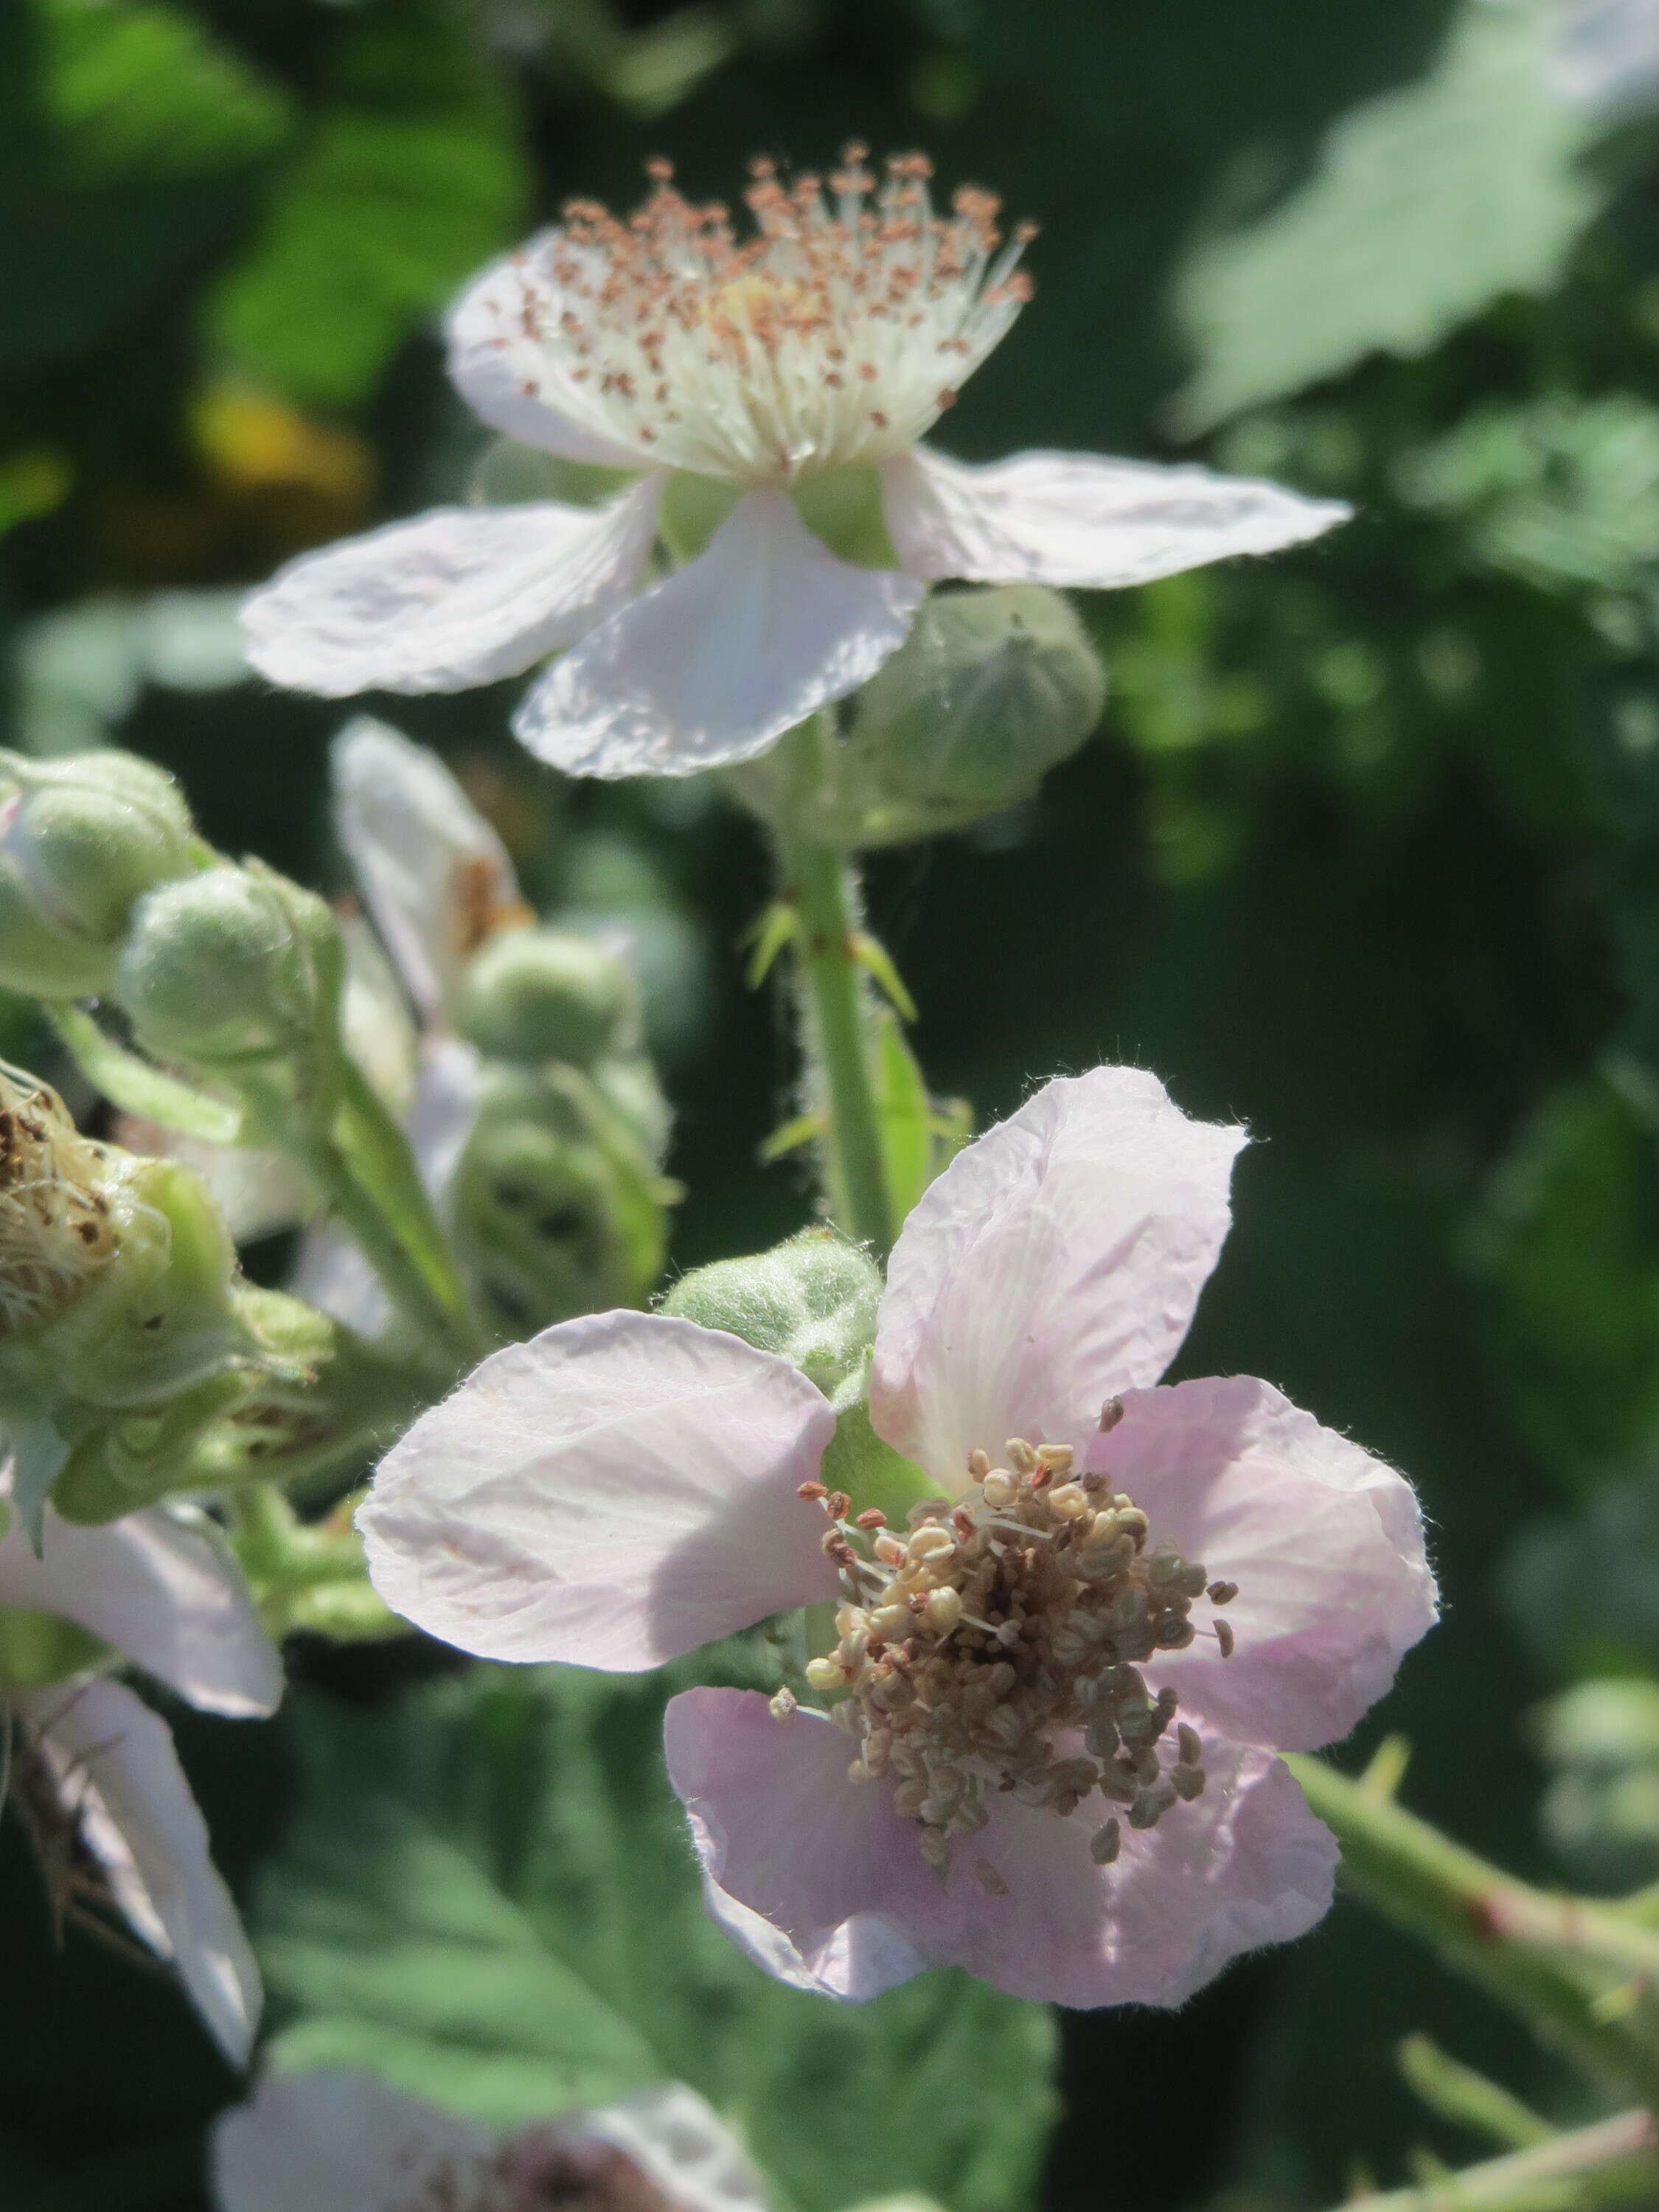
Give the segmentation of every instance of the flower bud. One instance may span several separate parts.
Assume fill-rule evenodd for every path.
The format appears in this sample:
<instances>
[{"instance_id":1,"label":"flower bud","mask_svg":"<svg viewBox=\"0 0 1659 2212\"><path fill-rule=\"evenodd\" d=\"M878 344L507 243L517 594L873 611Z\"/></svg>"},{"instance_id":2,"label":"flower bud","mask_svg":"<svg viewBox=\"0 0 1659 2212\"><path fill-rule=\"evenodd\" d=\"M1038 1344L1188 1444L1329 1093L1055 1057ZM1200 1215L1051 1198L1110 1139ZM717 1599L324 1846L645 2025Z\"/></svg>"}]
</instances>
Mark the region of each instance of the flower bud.
<instances>
[{"instance_id":1,"label":"flower bud","mask_svg":"<svg viewBox=\"0 0 1659 2212\"><path fill-rule=\"evenodd\" d=\"M562 1318L641 1300L660 1273L665 1250L665 1200L670 1193L655 1172L654 1161L623 1131L618 1139L605 1103L579 1080L560 1085L527 1069L493 1065L483 1072L477 1114L452 1187L450 1208L457 1252L503 1335L526 1335Z\"/></svg>"},{"instance_id":2,"label":"flower bud","mask_svg":"<svg viewBox=\"0 0 1659 2212\"><path fill-rule=\"evenodd\" d=\"M603 1056L636 1049L639 1034L638 994L633 978L619 956L589 938L544 929L508 929L493 935L468 964L457 989L452 1017L459 1033L488 1058L530 1065L556 1061L588 1069Z\"/></svg>"},{"instance_id":3,"label":"flower bud","mask_svg":"<svg viewBox=\"0 0 1659 2212\"><path fill-rule=\"evenodd\" d=\"M325 902L255 860L242 867L226 863L151 892L138 903L118 963L115 988L141 1042L158 1057L228 1072L274 1059L292 1057L337 1036L343 957L335 922Z\"/></svg>"},{"instance_id":4,"label":"flower bud","mask_svg":"<svg viewBox=\"0 0 1659 2212\"><path fill-rule=\"evenodd\" d=\"M1100 662L1073 608L1059 592L1032 584L936 593L924 606L908 640L864 687L848 736L848 764L901 813L908 808L932 827L948 827L1008 806L1033 793L1044 775L1081 746L1098 721L1107 688Z\"/></svg>"},{"instance_id":5,"label":"flower bud","mask_svg":"<svg viewBox=\"0 0 1659 2212\"><path fill-rule=\"evenodd\" d=\"M106 750L46 762L0 752L0 983L13 989L58 999L87 995L106 988L131 909L142 894L192 870L198 848L188 807L170 775L129 752Z\"/></svg>"},{"instance_id":6,"label":"flower bud","mask_svg":"<svg viewBox=\"0 0 1659 2212\"><path fill-rule=\"evenodd\" d=\"M882 1278L868 1255L824 1229L808 1229L765 1254L712 1263L684 1276L662 1301L661 1311L737 1335L753 1346L788 1359L830 1399L845 1385L860 1386L868 1348L872 1343Z\"/></svg>"}]
</instances>

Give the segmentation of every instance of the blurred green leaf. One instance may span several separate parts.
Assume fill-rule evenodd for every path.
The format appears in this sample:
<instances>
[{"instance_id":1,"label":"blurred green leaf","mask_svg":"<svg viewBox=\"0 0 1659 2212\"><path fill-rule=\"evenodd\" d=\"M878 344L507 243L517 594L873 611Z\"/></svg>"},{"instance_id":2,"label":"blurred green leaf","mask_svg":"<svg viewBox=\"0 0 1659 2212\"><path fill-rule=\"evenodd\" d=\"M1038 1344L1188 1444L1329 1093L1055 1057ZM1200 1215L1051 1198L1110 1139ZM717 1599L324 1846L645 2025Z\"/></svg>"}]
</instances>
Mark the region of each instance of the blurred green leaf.
<instances>
[{"instance_id":1,"label":"blurred green leaf","mask_svg":"<svg viewBox=\"0 0 1659 2212\"><path fill-rule=\"evenodd\" d=\"M0 290L9 305L0 331L0 368L40 360L89 344L130 313L155 285L227 234L245 210L247 186L286 137L291 116L287 94L210 37L185 10L150 0L110 7L98 0L33 0L15 9L0 43Z\"/></svg>"},{"instance_id":2,"label":"blurred green leaf","mask_svg":"<svg viewBox=\"0 0 1659 2212\"><path fill-rule=\"evenodd\" d=\"M507 86L459 11L430 0L388 0L362 14L343 32L308 143L277 190L261 240L207 306L208 329L241 363L301 403L347 405L370 392L392 353L472 270L513 238L530 196L529 173Z\"/></svg>"},{"instance_id":3,"label":"blurred green leaf","mask_svg":"<svg viewBox=\"0 0 1659 2212\"><path fill-rule=\"evenodd\" d=\"M1545 1462L1571 1486L1582 1487L1623 1470L1642 1447L1659 1437L1659 1135L1635 1070L1620 1068L1627 1081L1601 1075L1563 1085L1536 1110L1494 1174L1468 1244L1469 1257L1489 1293L1488 1337L1516 1422Z\"/></svg>"},{"instance_id":4,"label":"blurred green leaf","mask_svg":"<svg viewBox=\"0 0 1659 2212\"><path fill-rule=\"evenodd\" d=\"M1212 426L1251 405L1339 374L1375 349L1414 357L1506 292L1539 293L1556 283L1571 246L1601 202L1598 185L1575 165L1588 125L1550 93L1542 73L1551 16L1540 0L1468 0L1437 61L1420 81L1356 106L1329 131L1314 176L1252 224L1201 241L1176 280L1174 301L1197 355L1197 370L1173 403L1174 416L1188 433Z\"/></svg>"},{"instance_id":5,"label":"blurred green leaf","mask_svg":"<svg viewBox=\"0 0 1659 2212\"><path fill-rule=\"evenodd\" d=\"M673 2076L690 2081L735 2122L803 2212L902 2187L937 2193L959 2212L1000 2212L1023 2200L1052 2110L1048 2016L951 1973L930 1974L860 2008L775 1984L727 1943L704 1915L694 1862L661 1767L662 1680L626 1684L571 1670L483 1668L416 1693L391 1712L355 1715L313 1699L297 1709L306 1777L301 1815L264 1884L258 1923L270 1986L301 2015L278 2041L282 2063L370 2066L398 2087L509 2124Z\"/></svg>"}]
</instances>

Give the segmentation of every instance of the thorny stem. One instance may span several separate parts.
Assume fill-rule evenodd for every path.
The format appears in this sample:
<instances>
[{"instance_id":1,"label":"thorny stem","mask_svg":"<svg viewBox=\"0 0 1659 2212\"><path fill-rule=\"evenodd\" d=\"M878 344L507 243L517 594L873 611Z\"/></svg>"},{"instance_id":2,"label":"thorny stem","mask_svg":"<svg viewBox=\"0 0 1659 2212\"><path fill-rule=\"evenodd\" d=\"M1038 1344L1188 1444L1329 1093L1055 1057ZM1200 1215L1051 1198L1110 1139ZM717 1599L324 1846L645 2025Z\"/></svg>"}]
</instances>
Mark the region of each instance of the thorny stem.
<instances>
[{"instance_id":1,"label":"thorny stem","mask_svg":"<svg viewBox=\"0 0 1659 2212\"><path fill-rule=\"evenodd\" d=\"M1442 1957L1452 1970L1489 1991L1598 2084L1649 2100L1659 2094L1659 1937L1606 1905L1537 1890L1501 1871L1396 1804L1389 1790L1344 1777L1320 1759L1297 1755L1288 1759L1314 1811L1334 1830L1342 1847L1341 1879L1345 1887Z\"/></svg>"},{"instance_id":2,"label":"thorny stem","mask_svg":"<svg viewBox=\"0 0 1659 2212\"><path fill-rule=\"evenodd\" d=\"M822 1079L828 1125L824 1143L824 1183L832 1210L846 1216L841 1225L884 1262L896 1237L873 1079L868 985L854 951L859 923L856 877L844 854L815 837L806 824L811 799L823 776L823 747L832 740L826 718L818 714L781 740L782 800L775 831L784 896L794 905L801 925L795 952L803 983L803 1023L809 1061Z\"/></svg>"},{"instance_id":3,"label":"thorny stem","mask_svg":"<svg viewBox=\"0 0 1659 2212\"><path fill-rule=\"evenodd\" d=\"M1418 2187L1364 2196L1351 2201L1344 2212L1582 2212L1594 2207L1637 2201L1651 2202L1659 2182L1659 2136L1650 2112L1640 2108L1552 2137L1548 2141L1483 2162Z\"/></svg>"}]
</instances>

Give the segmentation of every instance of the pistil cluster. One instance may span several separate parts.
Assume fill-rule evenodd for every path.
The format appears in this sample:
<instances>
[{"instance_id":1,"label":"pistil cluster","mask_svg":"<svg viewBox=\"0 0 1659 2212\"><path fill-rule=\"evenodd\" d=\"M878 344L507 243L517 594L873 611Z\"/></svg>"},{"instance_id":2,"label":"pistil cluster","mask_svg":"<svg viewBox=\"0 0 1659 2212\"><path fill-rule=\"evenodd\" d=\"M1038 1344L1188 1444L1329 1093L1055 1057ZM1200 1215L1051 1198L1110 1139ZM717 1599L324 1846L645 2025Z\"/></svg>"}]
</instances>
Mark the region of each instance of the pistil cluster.
<instances>
[{"instance_id":1,"label":"pistil cluster","mask_svg":"<svg viewBox=\"0 0 1659 2212\"><path fill-rule=\"evenodd\" d=\"M20 1081L0 1065L0 1334L50 1317L69 1304L79 1290L112 1259L119 1239L103 1186L108 1180L102 1148L80 1134L56 1093L28 1079Z\"/></svg>"},{"instance_id":2,"label":"pistil cluster","mask_svg":"<svg viewBox=\"0 0 1659 2212\"><path fill-rule=\"evenodd\" d=\"M769 160L756 159L746 198L756 230L740 238L724 204L694 204L676 190L668 162L648 164L655 190L626 222L593 200L568 203L562 227L513 263L498 283L518 296L494 300L503 347L531 341L524 392L657 464L749 484L792 483L806 471L878 461L911 446L954 400L959 386L1004 337L1031 290L1015 266L1033 229L1022 225L1004 240L996 197L971 186L957 190L948 217L934 213L924 155L892 156L879 183L855 143L830 177L803 173L786 186Z\"/></svg>"},{"instance_id":3,"label":"pistil cluster","mask_svg":"<svg viewBox=\"0 0 1659 2212\"><path fill-rule=\"evenodd\" d=\"M1149 1830L1178 1802L1196 1799L1206 1785L1200 1735L1179 1717L1176 1692L1149 1687L1140 1667L1161 1651L1180 1651L1206 1632L1231 1655L1232 1631L1218 1618L1202 1632L1191 1615L1200 1597L1224 1607L1237 1591L1167 1545L1152 1545L1147 1516L1104 1474L1074 1474L1071 1449L1009 1439L1001 1465L973 1452L963 1498L922 1501L902 1536L874 1510L852 1519L848 1498L810 1482L801 1494L821 1501L831 1523L823 1540L844 1590L834 1652L807 1662L806 1679L818 1693L837 1696L830 1717L859 1743L854 1778L890 1783L899 1813L917 1824L922 1855L943 1873L958 1840L985 1827L994 1792L1068 1817L1097 1797L1109 1809L1091 1838L1094 1860L1109 1865L1119 1853L1122 1823ZM994 1894L1005 1888L997 1869L981 1859L976 1876ZM1109 1402L1102 1425L1113 1425L1118 1409Z\"/></svg>"}]
</instances>

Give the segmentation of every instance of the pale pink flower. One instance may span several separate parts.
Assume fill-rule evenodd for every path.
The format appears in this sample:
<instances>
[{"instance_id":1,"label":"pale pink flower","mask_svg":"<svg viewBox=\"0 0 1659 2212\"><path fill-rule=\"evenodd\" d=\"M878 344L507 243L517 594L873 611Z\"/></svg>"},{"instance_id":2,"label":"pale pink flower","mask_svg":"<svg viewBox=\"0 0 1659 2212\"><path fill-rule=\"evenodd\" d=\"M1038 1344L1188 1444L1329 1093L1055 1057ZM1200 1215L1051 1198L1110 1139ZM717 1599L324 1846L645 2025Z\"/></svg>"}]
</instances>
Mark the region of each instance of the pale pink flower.
<instances>
[{"instance_id":1,"label":"pale pink flower","mask_svg":"<svg viewBox=\"0 0 1659 2212\"><path fill-rule=\"evenodd\" d=\"M1016 266L1026 234L1002 240L990 195L963 190L948 217L933 212L921 157L896 158L879 185L854 147L839 173L784 188L762 162L748 195L756 231L740 238L722 210L690 205L657 164L657 190L627 225L587 202L475 281L449 319L450 374L483 420L525 446L636 477L606 504L446 507L297 560L249 599L243 615L250 661L276 684L324 696L459 690L520 673L562 653L520 707L514 727L530 750L567 773L686 775L750 757L821 706L854 691L902 641L931 582L945 579L1106 588L1134 585L1233 555L1267 553L1322 534L1348 512L1261 482L1079 453L1030 451L984 467L958 463L919 442L1015 321L1028 289ZM653 581L665 493L690 477L715 528L695 559ZM838 556L812 526L848 499L886 527L862 566Z\"/></svg>"},{"instance_id":2,"label":"pale pink flower","mask_svg":"<svg viewBox=\"0 0 1659 2212\"><path fill-rule=\"evenodd\" d=\"M762 2179L738 2143L702 2098L682 2084L663 2084L599 2108L569 2112L507 2134L398 2093L368 2074L319 2071L265 2075L252 2099L219 2120L211 2143L211 2179L218 2212L539 2212L557 2203L588 2212L766 2212Z\"/></svg>"},{"instance_id":3,"label":"pale pink flower","mask_svg":"<svg viewBox=\"0 0 1659 2212\"><path fill-rule=\"evenodd\" d=\"M464 1649L496 1658L644 1669L787 1607L839 1601L836 1647L805 1670L835 1712L737 1690L693 1689L667 1709L666 1756L706 1872L708 1905L732 1938L784 1979L863 1998L933 1964L957 1963L1011 1992L1078 2005L1182 2002L1240 1952L1305 1931L1328 1905L1336 1847L1275 1753L1320 1747L1351 1729L1436 1614L1413 1493L1400 1476L1249 1377L1153 1386L1180 1346L1229 1224L1228 1179L1243 1132L1188 1121L1149 1073L1110 1066L1054 1083L956 1158L910 1216L893 1255L876 1334L869 1402L873 1428L938 1488L904 1533L851 1529L814 1480L836 1420L823 1396L786 1361L683 1320L618 1312L573 1322L494 1356L392 1451L360 1516L373 1579L392 1607Z\"/></svg>"},{"instance_id":4,"label":"pale pink flower","mask_svg":"<svg viewBox=\"0 0 1659 2212\"><path fill-rule=\"evenodd\" d=\"M95 1869L101 1893L152 1953L172 1964L205 2025L233 2064L246 2063L261 2008L258 1974L232 1900L212 1863L208 1835L164 1721L120 1681L84 1672L50 1685L0 1689L21 1736L12 1787L53 1869L66 1838ZM169 1509L155 1508L99 1528L80 1528L46 1509L40 1558L15 1519L0 1542L0 1607L58 1615L110 1644L112 1662L125 1657L200 1710L237 1718L274 1711L283 1692L282 1666L235 1565L210 1524Z\"/></svg>"}]
</instances>

